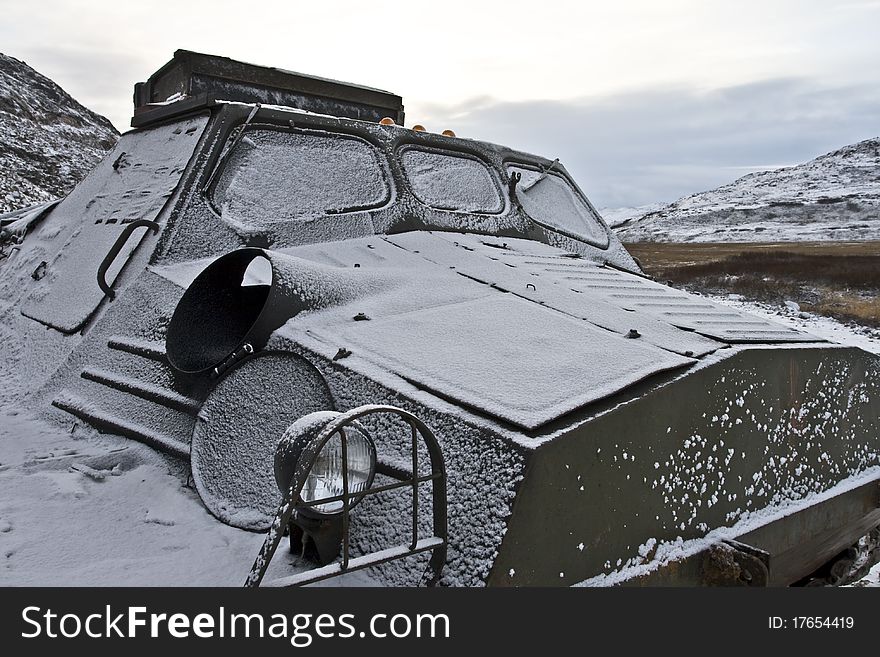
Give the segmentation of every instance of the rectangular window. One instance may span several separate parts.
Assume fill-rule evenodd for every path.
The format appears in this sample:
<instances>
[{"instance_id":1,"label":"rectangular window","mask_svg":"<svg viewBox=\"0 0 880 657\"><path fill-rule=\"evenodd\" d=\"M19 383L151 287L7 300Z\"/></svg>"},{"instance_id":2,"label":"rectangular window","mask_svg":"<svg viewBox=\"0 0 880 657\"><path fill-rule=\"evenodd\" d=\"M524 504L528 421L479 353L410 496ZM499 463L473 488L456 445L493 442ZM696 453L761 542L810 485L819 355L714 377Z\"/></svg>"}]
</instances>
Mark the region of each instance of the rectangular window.
<instances>
[{"instance_id":1,"label":"rectangular window","mask_svg":"<svg viewBox=\"0 0 880 657\"><path fill-rule=\"evenodd\" d=\"M508 165L508 173L522 176L516 188L516 195L524 211L537 223L589 242L602 248L607 247L609 242L607 231L594 212L570 182L561 174L549 171L543 172L537 169L516 165Z\"/></svg>"},{"instance_id":2,"label":"rectangular window","mask_svg":"<svg viewBox=\"0 0 880 657\"><path fill-rule=\"evenodd\" d=\"M227 161L212 194L214 206L226 220L253 228L264 228L279 222L306 221L330 214L338 214L378 208L386 204L391 196L385 171L376 149L364 139L340 134L254 129L246 132Z\"/></svg>"},{"instance_id":3,"label":"rectangular window","mask_svg":"<svg viewBox=\"0 0 880 657\"><path fill-rule=\"evenodd\" d=\"M503 210L504 204L499 187L487 165L475 157L461 153L437 152L410 147L402 151L400 158L408 181L414 195L423 203L432 208L472 213L497 214Z\"/></svg>"}]
</instances>

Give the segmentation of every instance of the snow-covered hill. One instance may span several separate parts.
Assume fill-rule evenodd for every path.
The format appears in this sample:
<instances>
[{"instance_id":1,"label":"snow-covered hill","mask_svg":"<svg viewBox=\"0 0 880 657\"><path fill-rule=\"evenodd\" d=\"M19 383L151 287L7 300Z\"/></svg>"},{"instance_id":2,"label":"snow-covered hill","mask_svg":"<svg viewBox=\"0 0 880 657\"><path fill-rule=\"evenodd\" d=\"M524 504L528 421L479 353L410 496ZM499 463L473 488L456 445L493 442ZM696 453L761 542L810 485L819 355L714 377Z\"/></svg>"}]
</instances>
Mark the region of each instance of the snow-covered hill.
<instances>
[{"instance_id":1,"label":"snow-covered hill","mask_svg":"<svg viewBox=\"0 0 880 657\"><path fill-rule=\"evenodd\" d=\"M625 224L632 219L636 219L661 209L667 206L663 203L655 203L651 204L632 207L618 207L614 208L608 207L599 208L599 212L610 228L614 229L617 227Z\"/></svg>"},{"instance_id":2,"label":"snow-covered hill","mask_svg":"<svg viewBox=\"0 0 880 657\"><path fill-rule=\"evenodd\" d=\"M880 137L847 146L797 166L750 174L717 189L688 196L664 207L634 216L617 224L616 231L623 241L714 242L847 240L880 240Z\"/></svg>"},{"instance_id":3,"label":"snow-covered hill","mask_svg":"<svg viewBox=\"0 0 880 657\"><path fill-rule=\"evenodd\" d=\"M82 106L56 84L21 61L0 53L0 214L20 208L45 202L63 195L81 179L115 143L118 133L108 120Z\"/></svg>"}]
</instances>

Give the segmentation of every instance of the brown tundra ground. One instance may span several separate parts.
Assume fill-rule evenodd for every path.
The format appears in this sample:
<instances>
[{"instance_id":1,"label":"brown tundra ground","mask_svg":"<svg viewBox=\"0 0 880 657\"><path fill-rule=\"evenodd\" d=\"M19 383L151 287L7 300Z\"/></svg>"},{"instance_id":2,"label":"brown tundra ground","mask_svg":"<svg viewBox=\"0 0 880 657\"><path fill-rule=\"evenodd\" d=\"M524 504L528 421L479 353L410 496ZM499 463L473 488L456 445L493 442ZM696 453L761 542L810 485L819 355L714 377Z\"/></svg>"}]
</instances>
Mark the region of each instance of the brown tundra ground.
<instances>
[{"instance_id":1,"label":"brown tundra ground","mask_svg":"<svg viewBox=\"0 0 880 657\"><path fill-rule=\"evenodd\" d=\"M645 271L659 281L698 292L713 294L737 294L748 300L774 304L796 302L802 310L880 329L880 241L866 242L693 243L630 243L625 246L639 261Z\"/></svg>"}]
</instances>

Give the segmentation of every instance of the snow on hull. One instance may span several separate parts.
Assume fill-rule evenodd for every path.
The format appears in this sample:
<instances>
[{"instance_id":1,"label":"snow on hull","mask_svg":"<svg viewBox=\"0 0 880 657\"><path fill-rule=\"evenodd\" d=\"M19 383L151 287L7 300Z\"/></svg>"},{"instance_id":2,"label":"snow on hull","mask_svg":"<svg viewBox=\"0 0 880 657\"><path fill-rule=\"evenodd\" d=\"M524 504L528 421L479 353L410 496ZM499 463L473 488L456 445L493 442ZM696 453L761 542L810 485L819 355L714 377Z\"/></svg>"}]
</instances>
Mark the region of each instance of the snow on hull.
<instances>
[{"instance_id":1,"label":"snow on hull","mask_svg":"<svg viewBox=\"0 0 880 657\"><path fill-rule=\"evenodd\" d=\"M537 451L519 492L505 540L514 546L528 542L541 518L554 517L542 527L545 559L535 561L517 550L500 551L490 585L542 585L556 577L564 585L651 561L656 546L700 539L717 528L728 527L759 514L766 522L784 516L789 505L832 491L838 484L876 479L880 469L880 360L856 349L793 345L782 347L738 346L677 380L644 393L572 430L571 434ZM826 530L846 528L841 520L831 515L818 521L789 525L787 540L807 543ZM796 574L787 584L811 573L799 557L777 569ZM782 551L778 542L769 552L779 555Z\"/></svg>"},{"instance_id":2,"label":"snow on hull","mask_svg":"<svg viewBox=\"0 0 880 657\"><path fill-rule=\"evenodd\" d=\"M98 285L95 274L101 261L131 222L142 220L155 221L175 190L207 122L207 117L188 118L182 125L170 125L129 133L122 137L114 152L104 159L80 185L54 209L53 213L77 229L47 263L47 273L22 306L22 314L67 333L79 329L105 298L105 293ZM126 262L148 233L142 227L139 233L127 240L104 279L112 286Z\"/></svg>"},{"instance_id":3,"label":"snow on hull","mask_svg":"<svg viewBox=\"0 0 880 657\"><path fill-rule=\"evenodd\" d=\"M82 424L49 425L18 410L19 403L6 397L0 449L0 485L0 546L7 552L6 567L0 574L2 584L185 585L237 585L242 582L263 537L259 535L227 527L212 517L201 504L188 480L187 468L131 441L98 436ZM379 400L399 405L423 417L442 439L450 474L451 535L456 537L443 579L448 585L480 585L486 582L506 528L512 502L525 467L524 451L516 446L512 432L481 419L376 370L376 366L351 356L351 367L340 367L330 360L338 345L311 342L326 359L304 350L312 359L317 359L341 409ZM358 547L374 549L402 539L387 522L389 506L364 502L357 517ZM421 571L417 564L402 568L389 565L371 574L342 581L343 586L368 583L411 584ZM268 577L287 575L303 567L290 556L280 553ZM53 526L69 528L70 540L43 540L47 520ZM302 350L291 342L284 329L270 346ZM407 500L402 496L395 502L398 516L405 516ZM180 294L169 290L162 306L171 306ZM115 320L105 331L120 331L126 328ZM3 378L6 393L16 387L12 379ZM132 298L134 306L143 308L150 304ZM396 437L402 453L407 436ZM408 259L417 257L393 248ZM377 383L384 377L391 385ZM369 306L368 315L379 307ZM155 280L147 287L157 289Z\"/></svg>"},{"instance_id":4,"label":"snow on hull","mask_svg":"<svg viewBox=\"0 0 880 657\"><path fill-rule=\"evenodd\" d=\"M564 442L585 449L572 433L671 381L688 380L682 370L700 369L699 359L724 361L728 339L699 334L685 319L636 311L622 287L646 285L629 255L614 237L607 252L555 233L541 234L549 243L496 235L526 235L526 217L513 213L487 217L435 212L424 224L398 220L418 205L410 194L404 206L391 205L359 218L331 214L319 221L279 223L270 240L286 257L320 262L328 277L277 276L272 284L305 285L315 294L269 339L268 348L306 359L321 373L337 410L381 402L399 406L422 418L439 436L449 475L449 523L452 540L442 582L450 585L481 586L498 575L498 555L513 544L505 532L536 453L548 453ZM32 419L9 422L0 451L0 489L10 492L0 508L24 542L11 544L7 573L12 582L34 582L55 566L75 581L209 584L241 582L262 537L221 526L198 502L187 465L196 416L217 382L206 374L174 370L165 349L169 319L199 268L191 260L226 253L259 234L235 229L233 218L216 214L196 185L184 186L169 205L179 210L146 271L147 249L137 252L120 285L120 295L83 334L59 335L20 315L23 288L40 284L23 265L3 281L0 329L10 354L0 370L4 411L12 418L26 404L62 428L57 432ZM367 551L401 543L409 529L409 495L402 490L385 500L365 499L353 521L355 547ZM261 418L254 408L272 413L297 393L278 384L279 370L253 373L265 390L248 385L249 396L231 392L217 423L239 422L243 441ZM52 214L33 232L25 264L39 266L54 236L65 243L75 227L55 225ZM42 516L79 534L74 545L84 558L65 565L65 542L38 541ZM393 463L408 455L408 433L377 419L367 428L381 439ZM397 563L375 570L383 584L414 584L422 572L418 563ZM234 471L220 497L238 498L237 486L264 485L251 499L263 505L272 483L268 476L235 478ZM576 260L593 274L612 278L611 290L600 292L593 281L570 282L566 267ZM87 424L154 445L175 445L180 459L169 458L128 440L98 436ZM252 451L238 443L235 459L254 455L253 468L264 468L272 442L265 435ZM343 280L388 280L394 284L354 286L356 295L332 295L322 286ZM76 417L47 408L67 394L84 400ZM783 340L815 340L810 336L776 327L771 330ZM523 549L534 551L542 521L532 524ZM289 573L302 565L280 556L273 566ZM196 158L190 172L195 180L209 158ZM542 363L549 368L535 382L527 375ZM556 485L562 477L534 475L541 484ZM427 531L429 500L424 500L420 521ZM432 344L424 344L424 327L434 330ZM450 232L470 227L483 235ZM527 394L535 383L543 385L540 394ZM388 362L403 351L403 365ZM499 162L503 151L486 146ZM412 228L440 227L436 234ZM396 193L409 194L397 180ZM562 330L567 341L552 340Z\"/></svg>"},{"instance_id":5,"label":"snow on hull","mask_svg":"<svg viewBox=\"0 0 880 657\"><path fill-rule=\"evenodd\" d=\"M467 406L472 406L525 429L534 429L575 409L612 394L651 375L690 364L692 360L608 334L585 323L515 298L499 297L433 308L351 327L342 334L346 342L379 360L403 377Z\"/></svg>"}]
</instances>

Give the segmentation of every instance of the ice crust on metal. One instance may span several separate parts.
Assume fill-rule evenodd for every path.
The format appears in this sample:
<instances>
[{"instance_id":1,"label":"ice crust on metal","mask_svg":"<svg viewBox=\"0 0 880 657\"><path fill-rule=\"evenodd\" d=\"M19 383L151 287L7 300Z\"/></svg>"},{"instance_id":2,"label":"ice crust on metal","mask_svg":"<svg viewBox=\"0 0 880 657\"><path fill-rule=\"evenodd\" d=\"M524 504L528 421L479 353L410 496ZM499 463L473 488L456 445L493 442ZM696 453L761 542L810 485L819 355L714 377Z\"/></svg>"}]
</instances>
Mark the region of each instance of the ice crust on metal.
<instances>
[{"instance_id":1,"label":"ice crust on metal","mask_svg":"<svg viewBox=\"0 0 880 657\"><path fill-rule=\"evenodd\" d=\"M607 396L653 374L692 363L691 359L612 335L563 314L508 295L425 309L377 321L355 323L343 332L344 339L379 360L402 377L470 407L474 407L526 429L534 429L574 409Z\"/></svg>"},{"instance_id":2,"label":"ice crust on metal","mask_svg":"<svg viewBox=\"0 0 880 657\"><path fill-rule=\"evenodd\" d=\"M103 300L104 293L97 284L96 273L99 264L129 222L142 219L155 220L176 188L207 123L207 116L197 116L174 123L147 130L130 132L122 136L114 149L52 212L67 219L67 224L79 226L48 264L46 277L23 304L21 312L28 317L67 333L78 330ZM106 276L107 282L112 286L126 262L146 234L146 230L135 233L122 249Z\"/></svg>"}]
</instances>

